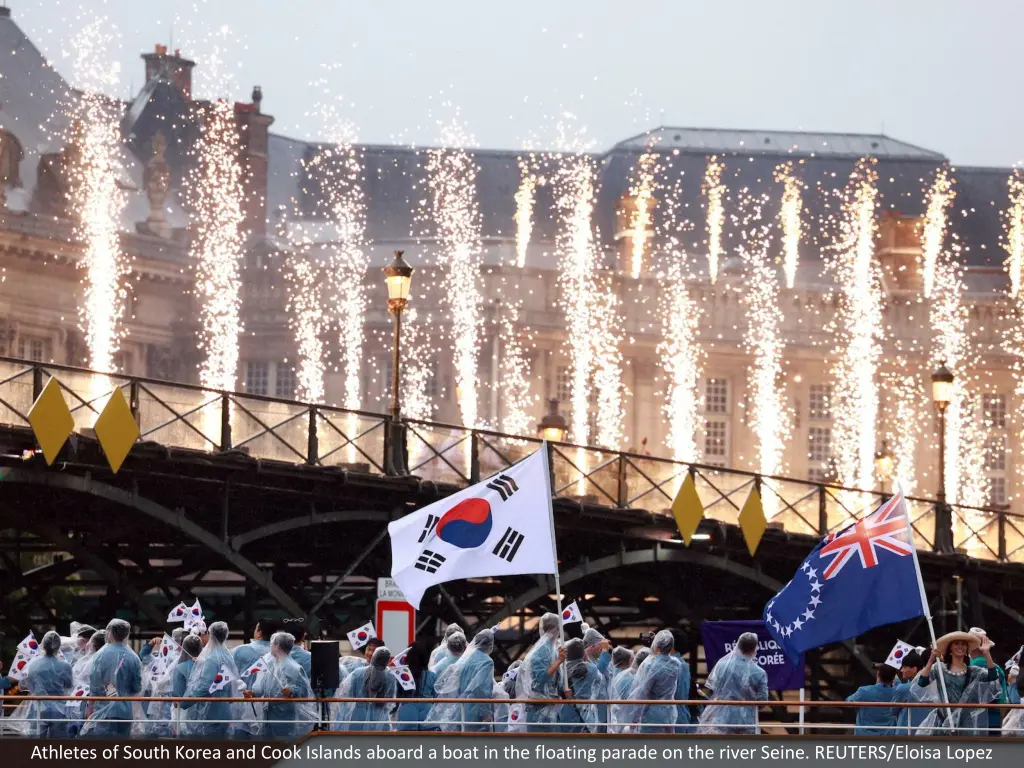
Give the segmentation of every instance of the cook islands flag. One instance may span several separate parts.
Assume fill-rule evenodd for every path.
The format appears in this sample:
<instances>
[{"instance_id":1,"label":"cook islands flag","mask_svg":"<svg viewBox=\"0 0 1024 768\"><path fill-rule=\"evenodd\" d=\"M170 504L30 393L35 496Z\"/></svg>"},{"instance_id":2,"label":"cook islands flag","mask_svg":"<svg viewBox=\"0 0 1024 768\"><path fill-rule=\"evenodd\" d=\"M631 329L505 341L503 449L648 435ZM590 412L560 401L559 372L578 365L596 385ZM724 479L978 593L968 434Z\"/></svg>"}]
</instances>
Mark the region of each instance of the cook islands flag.
<instances>
[{"instance_id":1,"label":"cook islands flag","mask_svg":"<svg viewBox=\"0 0 1024 768\"><path fill-rule=\"evenodd\" d=\"M911 528L901 491L883 503L877 510L822 540L808 556L790 582L765 606L764 619L767 629L789 658L796 660L804 651L855 637L873 628L924 615Z\"/></svg>"},{"instance_id":2,"label":"cook islands flag","mask_svg":"<svg viewBox=\"0 0 1024 768\"><path fill-rule=\"evenodd\" d=\"M490 478L389 524L392 555L391 574L409 603L417 608L426 589L433 585L460 579L521 574L553 574L557 572L553 527L549 468L546 442L538 451Z\"/></svg>"}]
</instances>

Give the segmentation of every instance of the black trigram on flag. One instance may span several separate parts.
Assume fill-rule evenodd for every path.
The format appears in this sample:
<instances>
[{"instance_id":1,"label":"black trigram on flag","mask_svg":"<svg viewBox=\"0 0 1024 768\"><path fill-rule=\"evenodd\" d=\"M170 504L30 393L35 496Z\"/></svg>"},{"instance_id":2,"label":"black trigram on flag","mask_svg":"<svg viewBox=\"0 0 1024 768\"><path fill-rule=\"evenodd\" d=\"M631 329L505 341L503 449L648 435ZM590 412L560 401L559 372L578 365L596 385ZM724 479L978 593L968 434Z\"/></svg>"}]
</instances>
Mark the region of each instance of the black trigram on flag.
<instances>
[{"instance_id":1,"label":"black trigram on flag","mask_svg":"<svg viewBox=\"0 0 1024 768\"><path fill-rule=\"evenodd\" d=\"M429 514L418 540L418 543L423 543L426 538L431 534L439 521L440 517L432 514Z\"/></svg>"},{"instance_id":2,"label":"black trigram on flag","mask_svg":"<svg viewBox=\"0 0 1024 768\"><path fill-rule=\"evenodd\" d=\"M424 550L415 564L415 568L425 571L431 574L435 573L445 561L445 557L429 550Z\"/></svg>"},{"instance_id":3,"label":"black trigram on flag","mask_svg":"<svg viewBox=\"0 0 1024 768\"><path fill-rule=\"evenodd\" d=\"M506 560L512 562L525 538L522 534L508 527L506 531L493 550L493 554Z\"/></svg>"},{"instance_id":4,"label":"black trigram on flag","mask_svg":"<svg viewBox=\"0 0 1024 768\"><path fill-rule=\"evenodd\" d=\"M487 487L497 491L500 495L503 501L505 501L519 490L514 480L507 475L501 474L488 483Z\"/></svg>"}]
</instances>

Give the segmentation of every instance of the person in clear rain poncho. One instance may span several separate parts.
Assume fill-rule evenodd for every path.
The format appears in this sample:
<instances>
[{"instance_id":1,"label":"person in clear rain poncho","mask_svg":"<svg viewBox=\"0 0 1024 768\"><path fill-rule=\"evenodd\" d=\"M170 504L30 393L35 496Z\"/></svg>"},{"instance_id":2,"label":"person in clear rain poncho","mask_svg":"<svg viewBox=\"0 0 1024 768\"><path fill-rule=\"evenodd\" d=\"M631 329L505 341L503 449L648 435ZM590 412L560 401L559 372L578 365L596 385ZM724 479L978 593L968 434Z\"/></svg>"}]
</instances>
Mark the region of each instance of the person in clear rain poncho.
<instances>
[{"instance_id":1,"label":"person in clear rain poncho","mask_svg":"<svg viewBox=\"0 0 1024 768\"><path fill-rule=\"evenodd\" d=\"M227 739L234 724L244 721L244 709L241 703L194 700L206 698L222 699L238 697L240 676L231 654L227 648L228 626L223 622L214 622L209 627L206 644L190 671L184 699L181 705L186 723L186 733L190 736L209 739Z\"/></svg>"},{"instance_id":2,"label":"person in clear rain poncho","mask_svg":"<svg viewBox=\"0 0 1024 768\"><path fill-rule=\"evenodd\" d=\"M466 637L461 630L449 634L444 640L445 653L439 657L433 665L427 667L435 674L435 681L439 679L441 674L448 668L457 662L461 656L465 653L469 645Z\"/></svg>"},{"instance_id":3,"label":"person in clear rain poncho","mask_svg":"<svg viewBox=\"0 0 1024 768\"><path fill-rule=\"evenodd\" d=\"M756 634L748 632L741 635L732 651L717 662L705 684L713 700L754 701L768 701L767 673L756 663L758 639ZM753 706L712 705L706 706L700 717L697 733L709 734L720 733L724 734L745 733L754 734L758 732L757 708Z\"/></svg>"},{"instance_id":4,"label":"person in clear rain poncho","mask_svg":"<svg viewBox=\"0 0 1024 768\"><path fill-rule=\"evenodd\" d=\"M560 617L552 613L544 613L539 622L540 637L525 657L516 679L517 698L523 700L558 699L561 686L559 670L565 659L565 650L558 647L561 625ZM560 704L527 704L525 708L527 732L544 732L556 730Z\"/></svg>"},{"instance_id":5,"label":"person in clear rain poncho","mask_svg":"<svg viewBox=\"0 0 1024 768\"><path fill-rule=\"evenodd\" d=\"M566 656L565 671L568 684L570 697L575 700L597 700L600 696L600 690L604 679L596 664L587 660L585 650L585 639L574 638L566 642L565 647ZM603 730L603 724L600 718L599 704L566 703L561 706L559 714L560 731L566 733L596 733Z\"/></svg>"},{"instance_id":6,"label":"person in clear rain poncho","mask_svg":"<svg viewBox=\"0 0 1024 768\"><path fill-rule=\"evenodd\" d=\"M1002 722L1002 736L1024 737L1024 709L1011 709ZM1019 677L1019 665L1013 665L1008 669L1007 674L1008 683L1011 687L1011 693L1017 695L1011 695L1011 703L1020 704L1020 697L1024 692L1024 678Z\"/></svg>"},{"instance_id":7,"label":"person in clear rain poncho","mask_svg":"<svg viewBox=\"0 0 1024 768\"><path fill-rule=\"evenodd\" d=\"M89 684L91 696L126 697L139 696L142 685L142 669L140 660L133 650L126 645L131 626L125 620L115 619L107 624L105 645L96 653L91 666ZM131 735L133 719L141 722L144 718L139 702L113 701L96 701L91 703L87 720L82 729L82 735L112 738L126 738Z\"/></svg>"},{"instance_id":8,"label":"person in clear rain poncho","mask_svg":"<svg viewBox=\"0 0 1024 768\"><path fill-rule=\"evenodd\" d=\"M593 664L598 675L594 682L594 698L603 701L609 699L609 672L611 664L611 644L597 629L589 628L583 633L583 643L585 647L586 659ZM604 704L599 704L596 711L598 720L602 725L606 725L608 720L608 706Z\"/></svg>"},{"instance_id":9,"label":"person in clear rain poncho","mask_svg":"<svg viewBox=\"0 0 1024 768\"><path fill-rule=\"evenodd\" d=\"M406 699L398 708L396 715L396 728L400 731L438 730L437 725L426 722L433 704L425 700L435 698L435 688L436 676L429 668L430 651L426 641L421 639L414 642L406 654L405 661L415 682L415 688L410 691L398 690L398 695Z\"/></svg>"},{"instance_id":10,"label":"person in clear rain poncho","mask_svg":"<svg viewBox=\"0 0 1024 768\"><path fill-rule=\"evenodd\" d=\"M446 627L442 641L431 653L428 665L428 669L436 673L439 662L445 657L451 655L447 645L448 638L455 634L465 634L463 629L457 623L450 623Z\"/></svg>"},{"instance_id":11,"label":"person in clear rain poncho","mask_svg":"<svg viewBox=\"0 0 1024 768\"><path fill-rule=\"evenodd\" d=\"M466 652L453 663L438 674L435 683L435 698L488 699L493 697L494 683L494 664L490 656L494 648L493 630L485 629L477 633ZM493 704L487 703L458 704L454 703L437 703L432 706L427 722L439 724L442 731L454 731L477 732L493 730L494 715Z\"/></svg>"},{"instance_id":12,"label":"person in clear rain poncho","mask_svg":"<svg viewBox=\"0 0 1024 768\"><path fill-rule=\"evenodd\" d=\"M912 683L912 696L917 701L936 703L936 707L921 724L917 731L918 735L940 735L977 736L986 735L989 718L987 709L958 709L944 706L941 686L944 681L949 703L954 706L963 703L989 703L1001 694L1001 683L991 655L992 641L967 632L952 632L939 638L925 666ZM980 650L985 666L973 666L970 661L971 650Z\"/></svg>"},{"instance_id":13,"label":"person in clear rain poncho","mask_svg":"<svg viewBox=\"0 0 1024 768\"><path fill-rule=\"evenodd\" d=\"M72 666L73 691L71 695L78 697L86 697L90 695L90 679L92 664L97 652L105 645L105 633L97 631L89 639L85 653ZM73 737L78 734L84 722L87 704L83 701L69 701L67 705L68 719L68 735Z\"/></svg>"},{"instance_id":14,"label":"person in clear rain poncho","mask_svg":"<svg viewBox=\"0 0 1024 768\"><path fill-rule=\"evenodd\" d=\"M246 696L269 698L312 698L312 691L304 670L291 654L295 641L293 636L284 632L277 632L270 639L270 652L271 658L266 668L257 675L251 690L246 692ZM295 740L310 732L318 720L317 706L312 702L271 702L266 704L263 717L263 727L260 732L261 737L277 740Z\"/></svg>"},{"instance_id":15,"label":"person in clear rain poncho","mask_svg":"<svg viewBox=\"0 0 1024 768\"><path fill-rule=\"evenodd\" d=\"M66 660L73 665L77 661L88 653L88 642L97 630L90 625L73 621L70 625L70 638L61 638L62 642L61 650Z\"/></svg>"},{"instance_id":16,"label":"person in clear rain poncho","mask_svg":"<svg viewBox=\"0 0 1024 768\"><path fill-rule=\"evenodd\" d=\"M610 689L610 698L614 700L624 700L628 699L638 669L650 654L650 648L643 647L634 654L630 653L631 663L629 667L620 671L613 680ZM623 704L613 704L610 708L609 732L622 733L627 732L629 726L628 717L631 709L629 705Z\"/></svg>"},{"instance_id":17,"label":"person in clear rain poncho","mask_svg":"<svg viewBox=\"0 0 1024 768\"><path fill-rule=\"evenodd\" d=\"M628 698L633 701L654 700L674 701L682 665L679 659L673 656L674 638L670 630L661 630L656 635L651 647L651 654L639 667L633 681ZM670 704L635 704L627 710L628 723L639 728L639 733L673 733L677 715L677 707Z\"/></svg>"},{"instance_id":18,"label":"person in clear rain poncho","mask_svg":"<svg viewBox=\"0 0 1024 768\"><path fill-rule=\"evenodd\" d=\"M50 631L43 636L40 646L42 652L30 661L26 668L26 673L21 685L22 690L32 696L70 696L73 689L72 667L61 655L62 640L58 632ZM65 701L28 701L22 703L11 716L12 723L17 723L27 735L35 737L63 738L68 736L67 707Z\"/></svg>"},{"instance_id":19,"label":"person in clear rain poncho","mask_svg":"<svg viewBox=\"0 0 1024 768\"><path fill-rule=\"evenodd\" d=\"M390 731L389 714L392 704L388 702L378 702L373 699L396 698L397 681L387 668L392 655L386 646L376 648L370 663L354 670L340 687L338 698L358 698L364 701L338 703L332 707L332 731Z\"/></svg>"},{"instance_id":20,"label":"person in clear rain poncho","mask_svg":"<svg viewBox=\"0 0 1024 768\"><path fill-rule=\"evenodd\" d=\"M254 684L256 675L246 674L257 662L261 658L267 655L270 651L270 639L277 630L277 625L269 620L261 620L254 628L252 639L247 643L237 646L232 653L232 657L238 670L243 676L243 682L249 689Z\"/></svg>"}]
</instances>

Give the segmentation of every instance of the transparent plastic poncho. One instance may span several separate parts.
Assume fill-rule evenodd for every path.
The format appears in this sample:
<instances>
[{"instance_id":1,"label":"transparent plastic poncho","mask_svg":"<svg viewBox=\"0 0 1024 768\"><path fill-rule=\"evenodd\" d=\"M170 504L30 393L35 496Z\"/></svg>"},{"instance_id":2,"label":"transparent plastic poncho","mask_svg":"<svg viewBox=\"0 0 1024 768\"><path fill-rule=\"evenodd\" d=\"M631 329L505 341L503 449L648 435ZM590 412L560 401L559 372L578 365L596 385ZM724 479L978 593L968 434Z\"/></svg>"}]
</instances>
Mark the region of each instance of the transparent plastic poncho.
<instances>
[{"instance_id":1,"label":"transparent plastic poncho","mask_svg":"<svg viewBox=\"0 0 1024 768\"><path fill-rule=\"evenodd\" d=\"M654 700L674 701L678 678L681 673L681 662L675 657L665 654L652 654L639 667L632 682L628 698L633 701ZM631 732L649 733L672 732L677 716L677 710L674 704L647 704L639 703L627 707L624 720Z\"/></svg>"},{"instance_id":2,"label":"transparent plastic poncho","mask_svg":"<svg viewBox=\"0 0 1024 768\"><path fill-rule=\"evenodd\" d=\"M385 647L376 648L371 663L355 668L342 683L337 696L341 698L358 698L362 701L336 703L331 709L331 729L335 731L390 731L389 715L395 704L388 702L378 702L373 699L396 698L397 681L387 668L391 652Z\"/></svg>"},{"instance_id":3,"label":"transparent plastic poncho","mask_svg":"<svg viewBox=\"0 0 1024 768\"><path fill-rule=\"evenodd\" d=\"M560 621L557 615L549 613L541 618L541 636L524 658L516 679L516 698L527 702L525 706L525 715L527 730L548 731L558 720L560 704L530 704L528 700L556 699L560 698L561 673L556 671L554 675L549 675L548 670L557 659L559 643Z\"/></svg>"},{"instance_id":4,"label":"transparent plastic poncho","mask_svg":"<svg viewBox=\"0 0 1024 768\"><path fill-rule=\"evenodd\" d=\"M566 643L571 656L565 662L566 677L572 699L577 700L597 701L602 698L602 690L604 686L604 679L594 663L582 658L572 658L574 649L581 642L577 639ZM601 724L598 704L567 703L562 705L559 720L563 726L562 731L597 733Z\"/></svg>"},{"instance_id":5,"label":"transparent plastic poncho","mask_svg":"<svg viewBox=\"0 0 1024 768\"><path fill-rule=\"evenodd\" d=\"M493 633L488 629L484 629L475 636L468 650L453 664L444 669L437 677L434 688L436 698L492 699L494 689L494 664L490 656L494 646ZM437 703L431 707L426 721L439 725L442 731L455 731L476 732L493 730L494 718L494 705L489 703Z\"/></svg>"},{"instance_id":6,"label":"transparent plastic poncho","mask_svg":"<svg viewBox=\"0 0 1024 768\"><path fill-rule=\"evenodd\" d=\"M710 689L714 700L768 701L767 675L753 657L747 657L736 648L717 662L706 682L705 686ZM705 707L699 719L697 733L714 734L758 733L758 709L752 706L733 706L712 704Z\"/></svg>"},{"instance_id":7,"label":"transparent plastic poncho","mask_svg":"<svg viewBox=\"0 0 1024 768\"><path fill-rule=\"evenodd\" d=\"M293 741L309 733L315 726L319 718L316 703L308 702L265 702L259 711L259 726L256 730L261 738ZM257 674L251 690L257 698L312 698L312 688L303 668L291 657L275 658L272 653L264 657L266 668Z\"/></svg>"},{"instance_id":8,"label":"transparent plastic poncho","mask_svg":"<svg viewBox=\"0 0 1024 768\"><path fill-rule=\"evenodd\" d=\"M190 672L182 707L185 735L202 738L227 738L231 732L251 722L251 716L247 718L242 702L214 701L189 701L189 699L213 698L218 699L239 698L244 685L232 656L225 644L214 636L216 624L211 626L209 641L197 658Z\"/></svg>"},{"instance_id":9,"label":"transparent plastic poncho","mask_svg":"<svg viewBox=\"0 0 1024 768\"><path fill-rule=\"evenodd\" d=\"M917 735L934 735L982 736L988 733L988 710L980 708L959 709L954 705L964 703L989 703L997 700L1001 693L1001 683L996 675L992 680L987 679L993 674L987 667L969 666L962 672L952 672L941 659L936 659L926 685L921 684L924 679L923 671L911 682L911 696L916 701L933 703L937 705L922 722L916 731ZM944 706L939 674L944 676L950 707Z\"/></svg>"}]
</instances>

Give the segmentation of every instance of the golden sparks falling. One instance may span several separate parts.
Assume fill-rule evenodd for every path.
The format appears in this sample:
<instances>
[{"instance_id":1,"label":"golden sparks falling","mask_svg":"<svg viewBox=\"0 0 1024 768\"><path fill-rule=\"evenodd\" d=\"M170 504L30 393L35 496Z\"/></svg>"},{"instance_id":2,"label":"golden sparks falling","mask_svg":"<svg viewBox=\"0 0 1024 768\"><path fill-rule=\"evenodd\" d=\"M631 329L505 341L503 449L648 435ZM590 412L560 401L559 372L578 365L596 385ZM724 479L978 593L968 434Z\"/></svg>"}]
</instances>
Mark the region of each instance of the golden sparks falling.
<instances>
[{"instance_id":1,"label":"golden sparks falling","mask_svg":"<svg viewBox=\"0 0 1024 768\"><path fill-rule=\"evenodd\" d=\"M532 153L529 157L519 159L519 165L521 177L520 184L515 196L516 208L515 218L516 228L516 266L520 269L524 268L533 228L533 213L535 202L536 188L541 181L533 170L535 157Z\"/></svg>"},{"instance_id":2,"label":"golden sparks falling","mask_svg":"<svg viewBox=\"0 0 1024 768\"><path fill-rule=\"evenodd\" d=\"M1010 205L1005 215L1005 223L1006 237L1004 246L1007 252L1006 267L1010 280L1011 289L1010 294L1014 299L1020 294L1021 284L1024 277L1024 173L1017 167L1009 177L1008 181Z\"/></svg>"},{"instance_id":3,"label":"golden sparks falling","mask_svg":"<svg viewBox=\"0 0 1024 768\"><path fill-rule=\"evenodd\" d=\"M834 407L834 444L840 483L848 487L871 489L874 472L873 464L876 447L876 421L879 403L878 370L883 334L881 284L874 253L878 191L874 159L862 159L857 164L843 193L841 218L831 266L838 284L839 302L834 320L838 355L833 370L835 386Z\"/></svg>"},{"instance_id":4,"label":"golden sparks falling","mask_svg":"<svg viewBox=\"0 0 1024 768\"><path fill-rule=\"evenodd\" d=\"M481 221L476 195L476 181L478 170L475 159L464 148L472 144L472 138L457 118L441 126L440 142L443 149L429 150L427 168L432 212L441 249L441 263L447 267L450 283L446 294L452 316L456 393L463 425L472 428L480 427L478 412L478 355L481 330L481 308L483 300L479 283L482 256Z\"/></svg>"},{"instance_id":5,"label":"golden sparks falling","mask_svg":"<svg viewBox=\"0 0 1024 768\"><path fill-rule=\"evenodd\" d=\"M653 216L657 154L650 150L640 156L635 172L636 177L630 188L630 195L634 204L630 225L631 235L631 251L630 274L633 279L638 279L642 273L645 251L651 235L650 230Z\"/></svg>"},{"instance_id":6,"label":"golden sparks falling","mask_svg":"<svg viewBox=\"0 0 1024 768\"><path fill-rule=\"evenodd\" d=\"M226 100L209 102L203 111L203 130L196 147L198 166L191 179L191 192L194 203L192 257L196 266L196 293L201 324L200 347L205 356L199 367L201 386L208 388L235 391L239 358L239 338L242 328L239 311L241 298L240 268L243 252L243 227L241 170L238 163L239 144L232 107Z\"/></svg>"},{"instance_id":7,"label":"golden sparks falling","mask_svg":"<svg viewBox=\"0 0 1024 768\"><path fill-rule=\"evenodd\" d=\"M661 315L664 319L661 337L657 347L657 355L666 379L663 409L668 428L667 442L671 457L675 461L698 462L702 458L697 440L699 392L698 388L706 352L697 340L702 316L700 304L691 298L688 285L689 269L688 256L682 245L682 237L692 226L682 215L681 188L678 182L664 201L665 216L662 231L664 235L667 285L660 295Z\"/></svg>"},{"instance_id":8,"label":"golden sparks falling","mask_svg":"<svg viewBox=\"0 0 1024 768\"><path fill-rule=\"evenodd\" d=\"M927 194L927 206L921 233L921 266L924 297L932 298L937 262L943 249L947 225L947 213L955 196L951 178L944 168L936 172L935 178Z\"/></svg>"},{"instance_id":9,"label":"golden sparks falling","mask_svg":"<svg viewBox=\"0 0 1024 768\"><path fill-rule=\"evenodd\" d=\"M324 402L325 350L323 337L326 327L326 319L323 313L321 288L327 269L317 260L317 255L308 248L302 248L288 258L288 267L285 273L288 285L288 297L286 309L297 347L296 386L296 398L302 402L319 403Z\"/></svg>"},{"instance_id":10,"label":"golden sparks falling","mask_svg":"<svg viewBox=\"0 0 1024 768\"><path fill-rule=\"evenodd\" d=\"M763 475L783 475L783 454L789 434L790 417L785 393L782 366L785 343L782 334L783 313L780 306L777 274L770 257L771 225L763 216L763 210L769 203L767 196L752 196L744 189L740 195L739 215L740 231L739 252L745 267L743 302L748 317L743 346L752 357L749 379L748 417L758 444L758 472ZM778 496L774 493L764 493L762 497L766 518L771 519L778 510Z\"/></svg>"},{"instance_id":11,"label":"golden sparks falling","mask_svg":"<svg viewBox=\"0 0 1024 768\"><path fill-rule=\"evenodd\" d=\"M124 332L122 323L127 297L126 281L132 264L120 245L120 216L127 199L117 180L121 163L119 112L116 103L102 94L117 82L117 67L111 61L107 48L115 38L108 19L98 18L82 28L75 40L75 70L84 91L70 111L73 121L71 144L74 148L71 173L70 197L75 216L75 237L83 244L84 300L79 310L81 327L88 347L88 367L95 371L116 372L115 360Z\"/></svg>"},{"instance_id":12,"label":"golden sparks falling","mask_svg":"<svg viewBox=\"0 0 1024 768\"><path fill-rule=\"evenodd\" d=\"M614 450L618 450L623 439L624 390L622 378L623 361L620 347L622 335L621 330L622 317L620 300L606 275L600 275L594 287L594 299L591 308L595 322L592 328L593 358L594 362L593 385L596 398L595 440L598 446Z\"/></svg>"},{"instance_id":13,"label":"golden sparks falling","mask_svg":"<svg viewBox=\"0 0 1024 768\"><path fill-rule=\"evenodd\" d=\"M783 237L783 268L787 288L793 289L799 261L799 250L802 233L802 213L803 209L802 196L802 182L794 173L793 162L778 165L775 171L775 180L784 186L778 215Z\"/></svg>"},{"instance_id":14,"label":"golden sparks falling","mask_svg":"<svg viewBox=\"0 0 1024 768\"><path fill-rule=\"evenodd\" d=\"M925 407L926 395L921 383L920 372L907 373L911 363L904 357L898 356L894 361L895 369L884 374L885 391L889 394L884 407L885 423L885 439L892 451L895 466L893 479L898 480L906 495L913 495L917 487L916 465L916 453L924 430L922 426L927 418Z\"/></svg>"},{"instance_id":15,"label":"golden sparks falling","mask_svg":"<svg viewBox=\"0 0 1024 768\"><path fill-rule=\"evenodd\" d=\"M719 268L719 264L722 252L722 239L725 220L724 199L726 192L726 186L720 181L725 165L719 162L716 156L711 156L708 160L704 178L704 193L706 199L708 266L710 280L712 284L716 284Z\"/></svg>"},{"instance_id":16,"label":"golden sparks falling","mask_svg":"<svg viewBox=\"0 0 1024 768\"><path fill-rule=\"evenodd\" d=\"M500 371L503 410L501 417L501 431L507 434L529 437L533 432L534 420L531 409L533 403L530 394L530 366L524 343L532 340L528 331L520 326L521 302L514 300L500 307L499 343L501 348Z\"/></svg>"}]
</instances>

